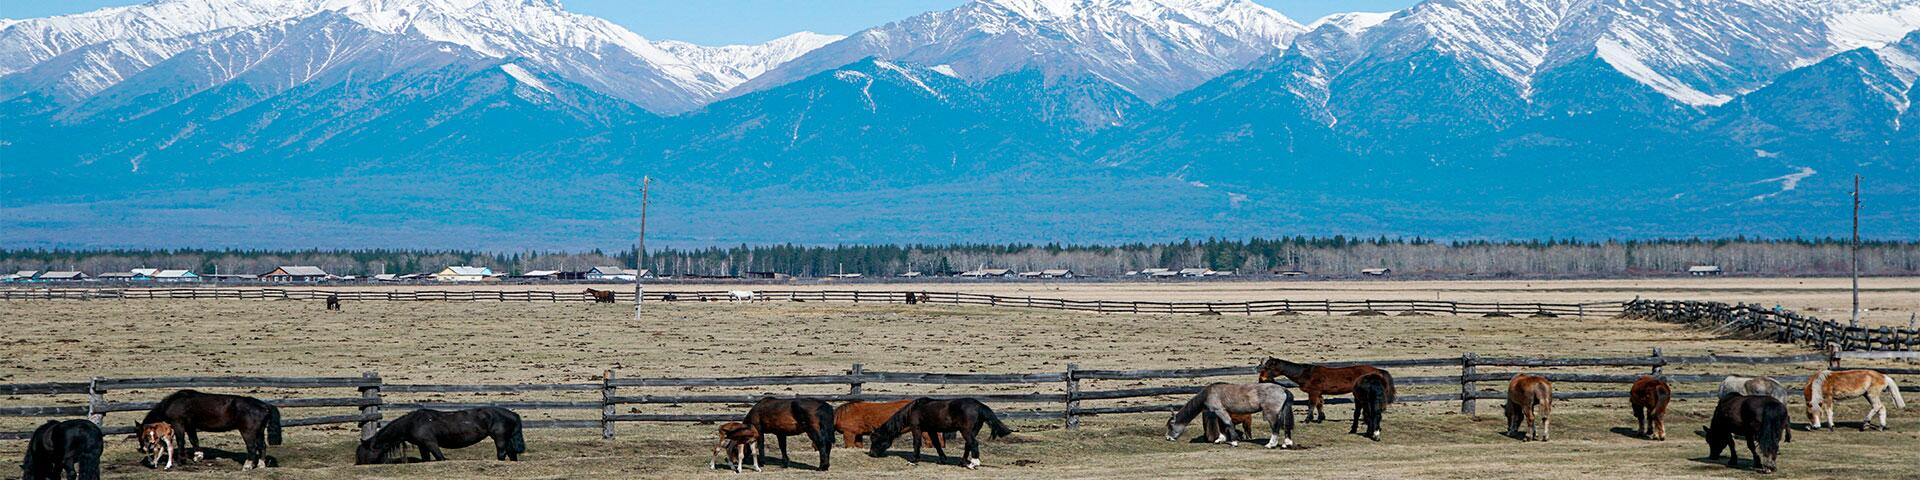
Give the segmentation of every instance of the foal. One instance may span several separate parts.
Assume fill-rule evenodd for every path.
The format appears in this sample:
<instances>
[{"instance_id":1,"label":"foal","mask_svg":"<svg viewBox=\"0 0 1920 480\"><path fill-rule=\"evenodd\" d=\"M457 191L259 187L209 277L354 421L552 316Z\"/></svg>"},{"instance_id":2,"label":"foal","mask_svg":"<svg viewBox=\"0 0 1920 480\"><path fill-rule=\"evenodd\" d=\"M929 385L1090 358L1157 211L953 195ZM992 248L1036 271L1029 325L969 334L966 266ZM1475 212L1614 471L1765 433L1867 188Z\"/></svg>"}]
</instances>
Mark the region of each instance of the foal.
<instances>
[{"instance_id":1,"label":"foal","mask_svg":"<svg viewBox=\"0 0 1920 480\"><path fill-rule=\"evenodd\" d=\"M753 460L753 470L762 471L755 442L759 439L759 432L754 428L738 422L729 422L719 428L718 435L721 440L713 449L710 458L709 469L717 468L717 458L721 451L725 450L735 473L741 473L744 464L750 456Z\"/></svg>"},{"instance_id":2,"label":"foal","mask_svg":"<svg viewBox=\"0 0 1920 480\"><path fill-rule=\"evenodd\" d=\"M140 425L138 434L139 448L140 452L149 454L148 463L149 468L161 468L169 471L174 465L174 460L176 445L173 440L174 430L170 424L165 421ZM164 468L160 461L165 458Z\"/></svg>"},{"instance_id":3,"label":"foal","mask_svg":"<svg viewBox=\"0 0 1920 480\"><path fill-rule=\"evenodd\" d=\"M1505 414L1509 428L1506 435L1524 440L1537 439L1541 441L1548 441L1550 432L1550 415L1553 403L1551 382L1542 376L1526 374L1517 374L1510 382L1505 409ZM1523 419L1527 422L1529 431L1527 435L1521 437L1518 426Z\"/></svg>"},{"instance_id":4,"label":"foal","mask_svg":"<svg viewBox=\"0 0 1920 480\"><path fill-rule=\"evenodd\" d=\"M1892 377L1872 370L1858 370L1836 371L1824 370L1811 378L1804 391L1807 413L1810 420L1809 430L1821 428L1823 412L1826 427L1832 431L1834 422L1834 402L1843 398L1863 397L1868 400L1870 407L1859 429L1863 431L1869 428L1887 429L1887 408L1881 397L1883 392L1890 393L1896 408L1906 408L1899 388ZM1875 426L1872 421L1877 411L1880 422Z\"/></svg>"},{"instance_id":5,"label":"foal","mask_svg":"<svg viewBox=\"0 0 1920 480\"><path fill-rule=\"evenodd\" d=\"M1656 440L1665 440L1664 419L1672 394L1670 386L1667 382L1652 376L1643 376L1634 382L1630 390L1630 400L1634 416L1636 417L1638 433L1644 437Z\"/></svg>"}]
</instances>

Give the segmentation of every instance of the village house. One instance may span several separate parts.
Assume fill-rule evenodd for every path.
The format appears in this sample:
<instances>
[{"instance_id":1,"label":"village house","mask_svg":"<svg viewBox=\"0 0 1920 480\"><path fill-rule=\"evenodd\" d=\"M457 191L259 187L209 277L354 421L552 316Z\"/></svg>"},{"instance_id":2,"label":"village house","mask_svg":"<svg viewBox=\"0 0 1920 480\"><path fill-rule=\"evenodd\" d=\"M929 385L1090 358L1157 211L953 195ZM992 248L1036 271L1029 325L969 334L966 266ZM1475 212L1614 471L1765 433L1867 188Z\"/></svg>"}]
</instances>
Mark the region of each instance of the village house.
<instances>
[{"instance_id":1,"label":"village house","mask_svg":"<svg viewBox=\"0 0 1920 480\"><path fill-rule=\"evenodd\" d=\"M979 279L990 278L1011 278L1019 273L1009 269L992 269L982 268L961 273L959 276L965 278L975 278Z\"/></svg>"},{"instance_id":2,"label":"village house","mask_svg":"<svg viewBox=\"0 0 1920 480\"><path fill-rule=\"evenodd\" d=\"M556 270L530 270L514 276L514 278L524 280L556 280L561 272Z\"/></svg>"},{"instance_id":3,"label":"village house","mask_svg":"<svg viewBox=\"0 0 1920 480\"><path fill-rule=\"evenodd\" d=\"M94 277L98 280L105 281L125 282L148 281L154 280L151 274L140 272L144 269L134 269L133 271L121 272L105 272Z\"/></svg>"},{"instance_id":4,"label":"village house","mask_svg":"<svg viewBox=\"0 0 1920 480\"><path fill-rule=\"evenodd\" d=\"M1187 268L1179 270L1178 274L1182 277L1202 277L1207 276L1213 272L1209 269L1203 268Z\"/></svg>"},{"instance_id":5,"label":"village house","mask_svg":"<svg viewBox=\"0 0 1920 480\"><path fill-rule=\"evenodd\" d=\"M785 273L769 271L750 271L745 274L745 278L760 279L783 280L790 278L790 275Z\"/></svg>"},{"instance_id":6,"label":"village house","mask_svg":"<svg viewBox=\"0 0 1920 480\"><path fill-rule=\"evenodd\" d=\"M267 281L288 283L295 282L318 282L327 280L330 276L327 272L316 266L280 266L274 270L262 275L261 278Z\"/></svg>"},{"instance_id":7,"label":"village house","mask_svg":"<svg viewBox=\"0 0 1920 480\"><path fill-rule=\"evenodd\" d=\"M1388 275L1392 272L1390 268L1367 268L1360 271L1361 274L1369 276L1383 277Z\"/></svg>"},{"instance_id":8,"label":"village house","mask_svg":"<svg viewBox=\"0 0 1920 480\"><path fill-rule=\"evenodd\" d=\"M597 266L584 274L584 280L607 281L619 281L632 282L639 278L652 278L652 273L648 270L640 270L626 269L615 266Z\"/></svg>"},{"instance_id":9,"label":"village house","mask_svg":"<svg viewBox=\"0 0 1920 480\"><path fill-rule=\"evenodd\" d=\"M153 275L152 279L157 282L174 283L188 283L201 281L201 277L197 274L189 270L179 269L171 269L167 270L160 270Z\"/></svg>"},{"instance_id":10,"label":"village house","mask_svg":"<svg viewBox=\"0 0 1920 480\"><path fill-rule=\"evenodd\" d=\"M0 279L7 282L29 282L34 281L37 277L40 271L32 270L22 270L12 274L8 275Z\"/></svg>"},{"instance_id":11,"label":"village house","mask_svg":"<svg viewBox=\"0 0 1920 480\"><path fill-rule=\"evenodd\" d=\"M1039 272L1039 277L1045 279L1066 279L1075 278L1077 275L1069 269L1047 269Z\"/></svg>"},{"instance_id":12,"label":"village house","mask_svg":"<svg viewBox=\"0 0 1920 480\"><path fill-rule=\"evenodd\" d=\"M1284 271L1281 271L1276 274L1282 277L1302 277L1308 275L1308 272L1300 270L1288 270Z\"/></svg>"},{"instance_id":13,"label":"village house","mask_svg":"<svg viewBox=\"0 0 1920 480\"><path fill-rule=\"evenodd\" d=\"M1719 276L1724 274L1723 269L1716 265L1695 265L1688 268L1688 273L1693 276Z\"/></svg>"},{"instance_id":14,"label":"village house","mask_svg":"<svg viewBox=\"0 0 1920 480\"><path fill-rule=\"evenodd\" d=\"M481 282L493 275L491 269L486 267L464 266L449 266L432 275L435 280L445 282Z\"/></svg>"},{"instance_id":15,"label":"village house","mask_svg":"<svg viewBox=\"0 0 1920 480\"><path fill-rule=\"evenodd\" d=\"M49 282L74 282L87 280L89 276L82 272L76 271L49 271L39 275L35 280Z\"/></svg>"}]
</instances>

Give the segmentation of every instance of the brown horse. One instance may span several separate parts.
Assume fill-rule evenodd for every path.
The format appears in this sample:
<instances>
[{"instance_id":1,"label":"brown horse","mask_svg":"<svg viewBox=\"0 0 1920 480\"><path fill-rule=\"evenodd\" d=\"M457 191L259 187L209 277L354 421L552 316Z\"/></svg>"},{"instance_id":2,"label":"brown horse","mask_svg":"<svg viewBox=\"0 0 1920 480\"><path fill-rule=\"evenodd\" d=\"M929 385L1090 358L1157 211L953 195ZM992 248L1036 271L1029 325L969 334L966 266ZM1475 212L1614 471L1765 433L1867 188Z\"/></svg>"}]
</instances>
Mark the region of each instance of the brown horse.
<instances>
[{"instance_id":1,"label":"brown horse","mask_svg":"<svg viewBox=\"0 0 1920 480\"><path fill-rule=\"evenodd\" d=\"M589 288L585 290L584 294L588 296L596 303L615 303L615 292L610 290L600 290Z\"/></svg>"},{"instance_id":2,"label":"brown horse","mask_svg":"<svg viewBox=\"0 0 1920 480\"><path fill-rule=\"evenodd\" d=\"M1383 376L1387 383L1386 402L1394 402L1395 391L1390 373L1372 366L1362 365L1343 367L1324 367L1316 365L1295 363L1269 356L1259 367L1259 380L1264 383L1275 382L1277 378L1284 376L1296 384L1308 397L1308 407L1305 422L1325 422L1324 395L1342 395L1351 393L1357 380L1364 375L1377 373Z\"/></svg>"},{"instance_id":3,"label":"brown horse","mask_svg":"<svg viewBox=\"0 0 1920 480\"><path fill-rule=\"evenodd\" d=\"M782 456L783 467L791 467L787 447L787 437L793 435L806 435L819 453L819 471L827 471L830 467L830 457L836 423L833 408L826 402L814 399L780 399L771 397L760 400L750 409L742 423L760 433L755 446L763 458L766 454L764 437L769 434L776 435Z\"/></svg>"},{"instance_id":4,"label":"brown horse","mask_svg":"<svg viewBox=\"0 0 1920 480\"><path fill-rule=\"evenodd\" d=\"M341 302L336 294L329 294L325 300L325 309L331 311L341 311Z\"/></svg>"},{"instance_id":5,"label":"brown horse","mask_svg":"<svg viewBox=\"0 0 1920 480\"><path fill-rule=\"evenodd\" d=\"M1887 429L1886 406L1880 396L1884 393L1890 393L1896 408L1905 408L1904 400L1898 387L1892 377L1872 370L1857 370L1837 371L1823 370L1810 379L1804 390L1805 402L1810 423L1809 430L1821 428L1823 413L1826 427L1832 431L1834 422L1834 404L1837 399L1860 397L1866 398L1871 405L1859 429L1863 431L1869 428ZM1877 411L1879 422L1877 426L1872 421Z\"/></svg>"},{"instance_id":6,"label":"brown horse","mask_svg":"<svg viewBox=\"0 0 1920 480\"><path fill-rule=\"evenodd\" d=\"M870 434L892 417L897 411L909 404L912 400L899 400L888 402L873 402L857 401L849 402L835 409L834 419L837 432L844 438L845 446L849 448L865 447L858 437ZM938 443L941 439L928 437L925 433L918 433L923 441Z\"/></svg>"},{"instance_id":7,"label":"brown horse","mask_svg":"<svg viewBox=\"0 0 1920 480\"><path fill-rule=\"evenodd\" d=\"M983 426L990 429L990 437L996 439L1005 437L1013 433L988 406L976 399L964 398L945 400L919 398L910 402L872 433L869 456L881 457L899 436L907 432L923 432L933 436L957 431L964 439L963 460L967 469L977 469L981 462L979 431ZM921 458L921 441L917 435L913 440L914 452L911 461L917 464ZM936 442L934 446L942 464L947 460L942 444Z\"/></svg>"},{"instance_id":8,"label":"brown horse","mask_svg":"<svg viewBox=\"0 0 1920 480\"><path fill-rule=\"evenodd\" d=\"M280 413L278 408L255 398L231 395L202 393L194 390L180 390L164 398L153 407L139 424L168 423L174 427L174 444L188 443L196 461L203 460L204 454L199 447L197 433L201 431L214 432L239 431L246 446L246 455L242 461L243 469L266 467L266 446L281 444L282 438Z\"/></svg>"},{"instance_id":9,"label":"brown horse","mask_svg":"<svg viewBox=\"0 0 1920 480\"><path fill-rule=\"evenodd\" d=\"M1750 453L1754 460L1754 470L1759 473L1769 473L1777 471L1781 440L1791 443L1791 431L1788 410L1785 404L1770 396L1754 396L1731 394L1721 397L1704 435L1710 449L1709 459L1718 459L1722 449L1728 450L1730 457L1727 466L1738 467L1738 450L1732 437L1737 434L1746 438Z\"/></svg>"},{"instance_id":10,"label":"brown horse","mask_svg":"<svg viewBox=\"0 0 1920 480\"><path fill-rule=\"evenodd\" d=\"M1541 441L1549 441L1550 431L1550 415L1553 403L1551 382L1543 376L1524 374L1517 374L1510 382L1504 411L1509 427L1506 435L1526 440L1537 439ZM1529 432L1524 436L1519 434L1519 425L1522 420L1527 421Z\"/></svg>"},{"instance_id":11,"label":"brown horse","mask_svg":"<svg viewBox=\"0 0 1920 480\"><path fill-rule=\"evenodd\" d=\"M755 471L762 471L755 445L760 436L759 432L753 428L738 422L729 422L719 427L718 434L721 440L713 449L710 458L709 469L717 468L717 459L721 451L726 451L730 463L735 473L741 473L743 466L751 457L754 462L753 467Z\"/></svg>"},{"instance_id":12,"label":"brown horse","mask_svg":"<svg viewBox=\"0 0 1920 480\"><path fill-rule=\"evenodd\" d=\"M1643 376L1634 382L1630 390L1630 402L1637 421L1637 432L1644 437L1656 440L1665 440L1664 420L1672 394L1670 385L1663 380L1652 376Z\"/></svg>"}]
</instances>

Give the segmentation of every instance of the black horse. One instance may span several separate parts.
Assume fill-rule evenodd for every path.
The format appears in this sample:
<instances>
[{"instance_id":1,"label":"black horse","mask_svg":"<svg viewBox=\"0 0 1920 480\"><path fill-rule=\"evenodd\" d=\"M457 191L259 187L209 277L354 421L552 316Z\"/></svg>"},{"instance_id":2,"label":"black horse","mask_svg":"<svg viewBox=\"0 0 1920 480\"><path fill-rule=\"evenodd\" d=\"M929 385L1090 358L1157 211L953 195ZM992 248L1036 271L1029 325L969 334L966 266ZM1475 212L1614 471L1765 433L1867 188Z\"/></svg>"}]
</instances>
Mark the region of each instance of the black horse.
<instances>
[{"instance_id":1,"label":"black horse","mask_svg":"<svg viewBox=\"0 0 1920 480\"><path fill-rule=\"evenodd\" d=\"M1353 419L1349 433L1359 433L1359 426L1364 422L1367 429L1364 435L1376 441L1380 441L1381 421L1388 404L1394 400L1390 380L1383 374L1372 373L1361 376L1356 382L1353 392L1355 403Z\"/></svg>"},{"instance_id":2,"label":"black horse","mask_svg":"<svg viewBox=\"0 0 1920 480\"><path fill-rule=\"evenodd\" d=\"M282 444L281 414L278 408L258 399L242 396L205 393L193 390L180 390L164 398L150 410L142 421L141 425L163 422L173 425L176 444L189 444L197 462L204 454L199 447L196 433L238 431L246 445L246 455L242 460L243 469L266 467L266 446Z\"/></svg>"},{"instance_id":3,"label":"black horse","mask_svg":"<svg viewBox=\"0 0 1920 480\"><path fill-rule=\"evenodd\" d=\"M931 435L959 432L965 441L963 456L967 468L974 469L980 465L980 443L977 437L982 426L991 427L991 438L998 439L1014 432L1001 422L990 408L977 399L965 398L946 400L919 398L902 408L871 434L870 455L876 457L883 456L895 439L906 432L921 432ZM912 461L918 463L921 459L921 435L912 435L914 450ZM947 460L941 441L933 445L942 464Z\"/></svg>"},{"instance_id":4,"label":"black horse","mask_svg":"<svg viewBox=\"0 0 1920 480\"><path fill-rule=\"evenodd\" d=\"M1754 470L1759 473L1770 473L1777 470L1781 440L1791 442L1791 431L1787 407L1777 399L1769 396L1751 396L1729 393L1719 400L1709 426L1705 430L1705 436L1710 448L1709 459L1718 459L1722 449L1726 449L1730 456L1728 467L1738 466L1738 449L1733 440L1733 435L1740 435L1746 438L1748 448L1754 460Z\"/></svg>"},{"instance_id":5,"label":"black horse","mask_svg":"<svg viewBox=\"0 0 1920 480\"><path fill-rule=\"evenodd\" d=\"M377 431L372 438L361 441L356 451L356 464L363 465L370 464L393 463L392 458L403 442L411 444L419 449L422 461L446 460L441 447L456 449L468 447L488 438L493 440L498 460L518 461L518 455L526 451L520 416L508 409L497 407L483 407L450 412L426 409L416 410L401 417Z\"/></svg>"},{"instance_id":6,"label":"black horse","mask_svg":"<svg viewBox=\"0 0 1920 480\"><path fill-rule=\"evenodd\" d=\"M70 420L66 421L49 421L37 428L30 437L21 468L23 480L58 480L64 477L69 480L96 480L100 479L99 464L104 445L102 433L98 426L87 420Z\"/></svg>"},{"instance_id":7,"label":"black horse","mask_svg":"<svg viewBox=\"0 0 1920 480\"><path fill-rule=\"evenodd\" d=\"M818 470L827 471L830 467L830 456L836 430L835 409L829 404L821 400L803 398L793 399L763 398L752 407L742 422L754 428L761 434L756 444L762 460L766 458L765 435L776 435L781 453L783 467L790 467L787 446L787 437L791 435L806 435L820 455Z\"/></svg>"}]
</instances>

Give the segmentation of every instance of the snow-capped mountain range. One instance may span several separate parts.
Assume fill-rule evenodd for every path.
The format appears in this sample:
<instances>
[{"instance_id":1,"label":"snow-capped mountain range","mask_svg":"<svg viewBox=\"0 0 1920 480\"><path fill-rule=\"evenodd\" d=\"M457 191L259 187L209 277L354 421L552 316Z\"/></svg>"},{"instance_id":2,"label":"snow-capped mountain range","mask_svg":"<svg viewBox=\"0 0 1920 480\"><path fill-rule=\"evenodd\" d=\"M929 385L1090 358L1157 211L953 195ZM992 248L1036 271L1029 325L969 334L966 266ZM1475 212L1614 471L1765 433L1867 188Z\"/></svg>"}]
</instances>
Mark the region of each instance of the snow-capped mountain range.
<instances>
[{"instance_id":1,"label":"snow-capped mountain range","mask_svg":"<svg viewBox=\"0 0 1920 480\"><path fill-rule=\"evenodd\" d=\"M1254 229L1263 221L1233 213L1267 208L1257 219L1296 218L1303 207L1399 233L1490 235L1514 221L1433 225L1436 208L1471 218L1582 192L1589 208L1722 213L1795 205L1809 208L1847 172L1902 178L1892 188L1920 199L1920 86L1920 0L1427 0L1401 11L1340 13L1303 24L1250 0L976 0L840 36L800 32L755 45L706 46L643 36L600 18L569 12L553 0L156 0L143 4L47 18L0 20L0 193L26 205L97 200L57 194L82 186L133 195L153 188L207 188L229 193L266 182L389 177L399 186L445 181L457 172L511 184L500 196L518 198L537 185L647 175L703 184L719 195L768 190L855 193L997 179L1058 201L1089 175L1133 185L1156 182L1229 199L1221 209L1182 213ZM1541 208L1540 234L1559 235L1715 234L1665 216L1612 228L1568 224L1564 209ZM1604 175L1658 175L1632 191L1582 189ZM1395 186L1376 205L1328 199L1385 185ZM1488 205L1455 206L1462 185L1488 185ZM1154 231L1132 223L1165 217L1118 215L1111 232ZM607 197L553 199L586 212L608 207ZM903 214L918 219L953 207L937 201ZM933 223L919 230L930 240L957 227ZM286 207L298 210L342 201L324 196ZM1118 204L1089 200L1066 207L1098 211ZM1153 201L1133 208L1191 208ZM1920 200L1898 205L1920 215Z\"/></svg>"}]
</instances>

